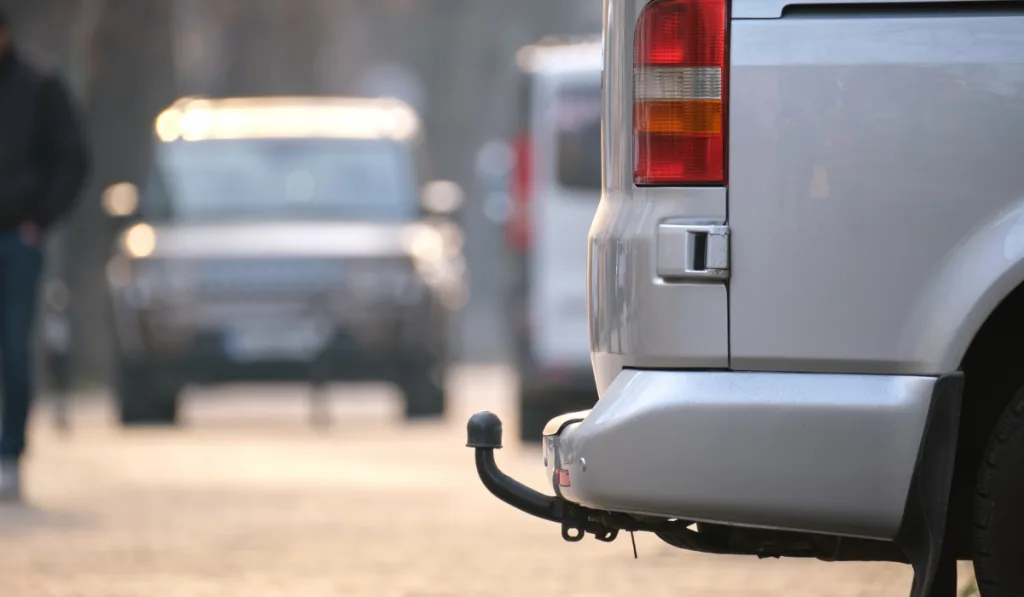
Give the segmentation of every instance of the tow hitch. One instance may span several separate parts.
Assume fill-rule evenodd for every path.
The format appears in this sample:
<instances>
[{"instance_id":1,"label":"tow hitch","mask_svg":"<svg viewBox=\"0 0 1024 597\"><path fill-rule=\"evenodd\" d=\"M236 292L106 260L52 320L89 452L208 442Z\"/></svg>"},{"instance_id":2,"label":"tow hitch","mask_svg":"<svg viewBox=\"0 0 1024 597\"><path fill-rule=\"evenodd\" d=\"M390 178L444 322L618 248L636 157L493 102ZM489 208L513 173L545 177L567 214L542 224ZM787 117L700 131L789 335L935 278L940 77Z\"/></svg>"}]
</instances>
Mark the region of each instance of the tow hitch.
<instances>
[{"instance_id":1,"label":"tow hitch","mask_svg":"<svg viewBox=\"0 0 1024 597\"><path fill-rule=\"evenodd\" d=\"M563 539L570 542L580 542L588 532L600 541L611 542L615 540L620 529L609 525L602 519L607 515L571 503L559 497L542 494L514 480L499 469L495 461L494 450L502 448L502 423L499 417L489 412L483 412L472 415L467 426L467 446L475 450L476 469L483 484L494 496L511 506L533 516L560 524Z\"/></svg>"},{"instance_id":2,"label":"tow hitch","mask_svg":"<svg viewBox=\"0 0 1024 597\"><path fill-rule=\"evenodd\" d=\"M632 533L636 532L671 533L689 540L691 549L711 553L731 553L720 546L709 543L687 528L690 523L678 520L646 522L627 515L590 509L570 502L560 497L545 495L518 482L499 470L495 461L494 450L502 448L502 424L499 417L489 412L481 412L472 416L467 425L467 446L474 449L477 472L484 486L496 497L512 507L531 515L561 525L561 536L565 541L576 542L582 541L586 534L590 534L600 541L610 543L616 539L620 531Z\"/></svg>"},{"instance_id":3,"label":"tow hitch","mask_svg":"<svg viewBox=\"0 0 1024 597\"><path fill-rule=\"evenodd\" d=\"M687 548L707 553L734 553L727 547L716 543L687 528L692 523L680 520L643 521L628 515L590 509L568 501L560 497L545 495L522 484L502 472L495 463L494 450L502 448L502 424L499 417L489 412L481 412L472 416L467 425L467 446L475 450L476 469L483 484L493 495L512 507L536 517L560 524L562 538L569 542L578 542L583 540L586 534L590 534L600 541L609 543L615 540L620 532L650 532L658 534L671 534L687 544Z\"/></svg>"}]
</instances>

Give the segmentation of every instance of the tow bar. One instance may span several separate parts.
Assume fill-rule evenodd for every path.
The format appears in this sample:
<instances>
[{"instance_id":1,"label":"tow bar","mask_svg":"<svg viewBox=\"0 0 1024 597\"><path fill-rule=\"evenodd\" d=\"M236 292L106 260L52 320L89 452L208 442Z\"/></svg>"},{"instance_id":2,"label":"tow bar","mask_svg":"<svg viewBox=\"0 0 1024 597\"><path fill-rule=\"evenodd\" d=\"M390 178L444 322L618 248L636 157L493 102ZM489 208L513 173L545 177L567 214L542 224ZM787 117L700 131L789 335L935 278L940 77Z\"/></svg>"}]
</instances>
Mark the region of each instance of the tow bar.
<instances>
[{"instance_id":1,"label":"tow bar","mask_svg":"<svg viewBox=\"0 0 1024 597\"><path fill-rule=\"evenodd\" d=\"M476 469L483 484L494 496L511 506L533 516L560 524L562 539L571 542L581 541L588 532L600 541L611 542L615 540L620 529L610 526L603 521L604 513L587 509L558 497L545 495L522 484L505 474L497 467L494 451L502 448L503 424L498 416L489 412L481 412L472 416L467 425L467 446L475 450Z\"/></svg>"},{"instance_id":2,"label":"tow bar","mask_svg":"<svg viewBox=\"0 0 1024 597\"><path fill-rule=\"evenodd\" d=\"M560 524L562 538L569 542L581 542L586 534L590 534L600 541L609 543L615 540L620 532L672 533L686 541L687 548L706 553L732 554L727 546L718 545L687 528L691 523L680 520L645 522L628 515L590 509L570 502L560 497L545 495L518 482L501 471L495 461L494 450L502 448L502 422L498 416L490 412L481 412L472 416L467 425L467 446L474 449L477 472L482 482L491 494L507 504L532 516Z\"/></svg>"},{"instance_id":3,"label":"tow bar","mask_svg":"<svg viewBox=\"0 0 1024 597\"><path fill-rule=\"evenodd\" d=\"M615 540L620 532L674 533L680 536L690 537L693 541L692 549L709 553L730 553L725 548L701 540L696 533L687 529L689 522L675 520L671 521L645 522L628 515L590 509L570 502L560 497L545 495L518 482L501 471L495 461L494 450L502 448L502 422L498 416L490 412L481 412L472 416L467 425L467 446L475 450L476 468L481 481L491 494L512 507L536 517L560 524L562 538L569 542L581 542L586 534L590 534L600 541L609 543Z\"/></svg>"}]
</instances>

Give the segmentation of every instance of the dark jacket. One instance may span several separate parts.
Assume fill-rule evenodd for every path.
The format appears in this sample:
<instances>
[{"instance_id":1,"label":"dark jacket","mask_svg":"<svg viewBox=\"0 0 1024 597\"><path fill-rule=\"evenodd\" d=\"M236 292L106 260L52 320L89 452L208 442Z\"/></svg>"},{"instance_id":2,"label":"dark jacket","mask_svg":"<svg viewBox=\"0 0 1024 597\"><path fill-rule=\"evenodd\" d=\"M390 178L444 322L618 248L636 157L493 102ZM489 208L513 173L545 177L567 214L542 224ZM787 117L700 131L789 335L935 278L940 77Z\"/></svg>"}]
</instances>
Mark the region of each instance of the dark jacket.
<instances>
[{"instance_id":1,"label":"dark jacket","mask_svg":"<svg viewBox=\"0 0 1024 597\"><path fill-rule=\"evenodd\" d=\"M44 232L71 208L81 190L89 171L88 149L72 101L63 83L54 76L39 72L23 61L10 49L0 61L0 231L12 230L26 222L33 222Z\"/></svg>"}]
</instances>

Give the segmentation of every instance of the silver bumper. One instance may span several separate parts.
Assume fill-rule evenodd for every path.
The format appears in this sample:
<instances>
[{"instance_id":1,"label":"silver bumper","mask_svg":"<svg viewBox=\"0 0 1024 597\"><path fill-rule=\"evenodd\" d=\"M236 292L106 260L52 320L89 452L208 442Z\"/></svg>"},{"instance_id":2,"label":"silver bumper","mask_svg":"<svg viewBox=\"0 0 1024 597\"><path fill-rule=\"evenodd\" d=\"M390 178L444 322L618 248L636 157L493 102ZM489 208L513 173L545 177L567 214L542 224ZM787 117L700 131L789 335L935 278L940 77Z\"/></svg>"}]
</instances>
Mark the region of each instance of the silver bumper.
<instances>
[{"instance_id":1,"label":"silver bumper","mask_svg":"<svg viewBox=\"0 0 1024 597\"><path fill-rule=\"evenodd\" d=\"M926 425L936 378L926 377L622 370L592 411L561 416L545 428L544 459L555 492L569 502L597 510L743 526L889 540L895 537L901 524Z\"/></svg>"}]
</instances>

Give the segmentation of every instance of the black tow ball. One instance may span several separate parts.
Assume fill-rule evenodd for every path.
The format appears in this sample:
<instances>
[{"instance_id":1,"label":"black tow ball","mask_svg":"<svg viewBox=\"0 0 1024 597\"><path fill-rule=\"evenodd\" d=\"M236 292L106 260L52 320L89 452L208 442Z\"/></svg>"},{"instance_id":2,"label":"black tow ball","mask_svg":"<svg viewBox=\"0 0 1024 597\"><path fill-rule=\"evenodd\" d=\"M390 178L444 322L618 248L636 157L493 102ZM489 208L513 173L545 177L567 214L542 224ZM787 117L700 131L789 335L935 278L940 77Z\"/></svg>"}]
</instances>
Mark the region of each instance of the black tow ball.
<instances>
[{"instance_id":1,"label":"black tow ball","mask_svg":"<svg viewBox=\"0 0 1024 597\"><path fill-rule=\"evenodd\" d=\"M575 542L581 541L587 533L592 533L599 541L610 542L616 538L618 531L603 524L582 507L570 503L561 498L542 494L518 482L499 470L495 461L494 450L502 448L502 422L498 416L489 412L481 412L472 416L467 425L467 446L474 449L477 472L483 484L493 495L507 504L532 516L560 524L562 528L562 536L566 541Z\"/></svg>"}]
</instances>

